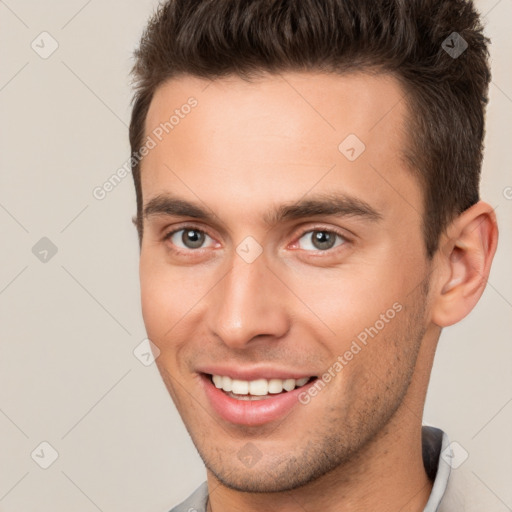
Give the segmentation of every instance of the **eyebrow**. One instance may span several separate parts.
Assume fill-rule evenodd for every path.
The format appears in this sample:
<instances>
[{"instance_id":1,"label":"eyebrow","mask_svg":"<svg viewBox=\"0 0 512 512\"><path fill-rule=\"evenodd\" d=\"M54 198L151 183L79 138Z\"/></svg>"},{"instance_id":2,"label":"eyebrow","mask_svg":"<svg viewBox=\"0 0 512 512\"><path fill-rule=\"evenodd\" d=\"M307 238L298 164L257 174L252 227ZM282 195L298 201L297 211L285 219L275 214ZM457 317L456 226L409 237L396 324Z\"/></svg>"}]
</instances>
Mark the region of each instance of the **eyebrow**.
<instances>
[{"instance_id":1,"label":"eyebrow","mask_svg":"<svg viewBox=\"0 0 512 512\"><path fill-rule=\"evenodd\" d=\"M263 220L266 225L272 226L284 221L299 219L312 216L324 216L357 217L375 222L382 219L382 214L363 200L349 195L337 193L314 195L307 199L301 199L297 201L275 207L264 215ZM169 194L161 194L148 201L144 208L143 213L144 218L163 215L169 216L188 217L209 222L216 216L211 210L203 208L199 204L182 199Z\"/></svg>"}]
</instances>

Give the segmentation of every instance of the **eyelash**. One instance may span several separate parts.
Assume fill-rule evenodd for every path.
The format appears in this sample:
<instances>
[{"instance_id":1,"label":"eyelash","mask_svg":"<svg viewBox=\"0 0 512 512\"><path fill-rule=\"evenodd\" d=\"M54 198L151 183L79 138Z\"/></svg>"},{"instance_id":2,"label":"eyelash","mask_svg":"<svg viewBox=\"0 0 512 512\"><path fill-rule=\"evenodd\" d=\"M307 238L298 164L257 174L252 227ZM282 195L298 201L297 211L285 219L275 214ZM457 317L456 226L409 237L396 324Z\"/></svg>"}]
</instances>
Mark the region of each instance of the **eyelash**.
<instances>
[{"instance_id":1,"label":"eyelash","mask_svg":"<svg viewBox=\"0 0 512 512\"><path fill-rule=\"evenodd\" d=\"M321 232L333 234L342 239L342 243L331 248L325 250L305 251L305 252L316 255L321 254L331 254L335 251L351 241L349 237L343 233L335 229L322 226L314 226L314 227L301 231L293 236L296 241L294 245L305 235L309 233ZM162 241L169 241L176 233L187 230L196 231L209 237L213 240L216 240L208 232L193 225L184 225L165 234ZM200 253L207 248L202 248L183 250L185 249L177 248L173 245L172 251L180 255L189 255L193 253Z\"/></svg>"}]
</instances>

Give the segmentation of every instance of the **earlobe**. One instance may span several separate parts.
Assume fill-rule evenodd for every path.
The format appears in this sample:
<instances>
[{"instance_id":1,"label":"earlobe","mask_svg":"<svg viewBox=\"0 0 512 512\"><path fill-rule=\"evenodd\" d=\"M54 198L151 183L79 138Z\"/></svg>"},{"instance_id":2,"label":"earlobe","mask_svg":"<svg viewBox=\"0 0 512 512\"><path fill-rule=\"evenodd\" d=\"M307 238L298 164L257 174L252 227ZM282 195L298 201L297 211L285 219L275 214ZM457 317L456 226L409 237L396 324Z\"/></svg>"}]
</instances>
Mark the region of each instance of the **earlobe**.
<instances>
[{"instance_id":1,"label":"earlobe","mask_svg":"<svg viewBox=\"0 0 512 512\"><path fill-rule=\"evenodd\" d=\"M449 226L442 242L445 250L439 251L437 265L439 269L438 290L433 302L432 320L437 326L444 327L456 323L465 317L475 306L482 294L489 276L492 260L496 250L498 235L495 213L491 206L481 201L458 216Z\"/></svg>"}]
</instances>

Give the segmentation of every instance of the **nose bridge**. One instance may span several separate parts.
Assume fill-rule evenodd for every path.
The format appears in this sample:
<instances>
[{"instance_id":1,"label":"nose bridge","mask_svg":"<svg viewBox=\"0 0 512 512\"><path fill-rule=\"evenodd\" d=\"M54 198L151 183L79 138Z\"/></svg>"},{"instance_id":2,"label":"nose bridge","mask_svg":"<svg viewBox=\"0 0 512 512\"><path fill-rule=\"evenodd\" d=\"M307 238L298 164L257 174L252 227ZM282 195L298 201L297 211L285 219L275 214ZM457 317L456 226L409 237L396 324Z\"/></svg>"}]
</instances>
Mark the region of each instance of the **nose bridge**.
<instances>
[{"instance_id":1,"label":"nose bridge","mask_svg":"<svg viewBox=\"0 0 512 512\"><path fill-rule=\"evenodd\" d=\"M210 308L210 319L212 332L218 336L227 345L237 348L244 348L255 336L265 335L271 337L279 337L285 334L288 328L288 323L285 302L281 297L279 281L268 267L265 257L261 255L252 261L247 261L238 254L233 254L231 269L218 285L212 297L213 303Z\"/></svg>"}]
</instances>

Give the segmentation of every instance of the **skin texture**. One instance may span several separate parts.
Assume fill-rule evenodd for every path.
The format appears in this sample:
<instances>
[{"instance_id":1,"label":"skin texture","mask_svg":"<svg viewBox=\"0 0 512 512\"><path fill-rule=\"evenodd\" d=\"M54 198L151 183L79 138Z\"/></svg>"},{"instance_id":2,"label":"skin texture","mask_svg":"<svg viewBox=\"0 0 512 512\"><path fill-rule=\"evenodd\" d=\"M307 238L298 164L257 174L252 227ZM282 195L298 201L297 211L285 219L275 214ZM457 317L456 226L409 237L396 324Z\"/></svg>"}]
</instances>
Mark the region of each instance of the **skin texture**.
<instances>
[{"instance_id":1,"label":"skin texture","mask_svg":"<svg viewBox=\"0 0 512 512\"><path fill-rule=\"evenodd\" d=\"M384 511L422 511L431 490L421 459L421 419L430 372L441 328L462 319L473 307L483 291L496 245L497 232L493 210L482 201L454 220L441 240L441 248L432 260L426 258L422 229L422 189L400 156L408 140L402 126L408 112L403 90L392 76L361 74L290 73L266 75L250 83L232 75L212 82L186 76L171 80L157 89L146 120L147 135L193 95L198 104L142 160L143 205L165 194L191 202L210 212L209 220L157 213L145 216L140 265L143 316L148 336L161 352L156 361L160 373L207 468L211 511L264 510ZM270 367L319 377L345 353L359 334L377 322L395 303L400 309L307 405L298 404L284 418L253 427L228 423L213 410L203 390L199 369L214 363L253 369ZM270 209L336 192L363 201L378 213L378 219L357 215L312 215L268 224L264 221ZM355 161L349 161L337 147L350 134L356 134L367 148ZM166 239L166 234L186 227L207 233L201 248L186 248L180 232ZM237 254L237 247L250 235L264 251L250 264ZM321 250L312 243L311 232L339 234L333 247ZM249 444L259 457L250 468L239 457Z\"/></svg>"}]
</instances>

